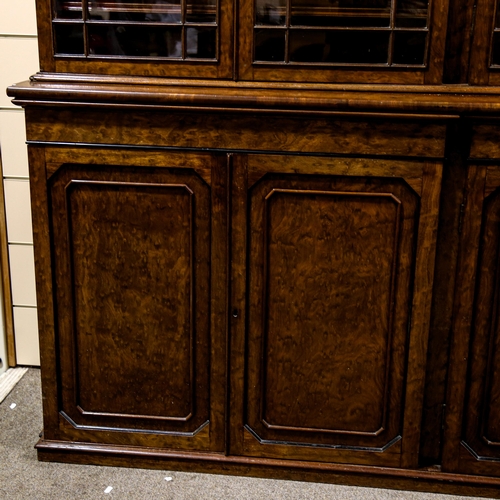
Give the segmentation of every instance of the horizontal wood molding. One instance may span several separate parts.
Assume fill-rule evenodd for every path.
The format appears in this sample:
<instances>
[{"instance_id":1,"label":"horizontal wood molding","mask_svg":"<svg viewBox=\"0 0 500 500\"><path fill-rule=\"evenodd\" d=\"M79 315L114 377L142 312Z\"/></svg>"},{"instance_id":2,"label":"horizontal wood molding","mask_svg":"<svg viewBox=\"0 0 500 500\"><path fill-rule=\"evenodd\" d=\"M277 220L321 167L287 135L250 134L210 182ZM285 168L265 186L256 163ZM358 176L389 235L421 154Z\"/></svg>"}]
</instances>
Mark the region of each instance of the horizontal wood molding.
<instances>
[{"instance_id":1,"label":"horizontal wood molding","mask_svg":"<svg viewBox=\"0 0 500 500\"><path fill-rule=\"evenodd\" d=\"M315 87L308 84L298 83L294 84L230 82L199 80L193 81L102 77L68 76L36 75L29 81L19 83L8 88L8 95L14 98L14 105L58 105L77 106L83 103L94 105L168 106L189 109L210 109L233 110L250 109L257 112L261 110L326 111L429 114L435 117L449 118L452 114L467 113L491 114L500 112L499 88L469 87L462 85L432 86L421 87L408 85L381 86L320 84Z\"/></svg>"},{"instance_id":2,"label":"horizontal wood molding","mask_svg":"<svg viewBox=\"0 0 500 500\"><path fill-rule=\"evenodd\" d=\"M410 489L431 492L500 498L500 479L486 476L464 476L459 474L443 473L437 470L405 470L388 467L374 467L361 465L333 464L304 461L233 456L213 453L173 452L151 448L146 451L138 447L101 445L89 443L71 443L41 439L36 446L41 461L57 461L69 463L143 467L154 469L169 469L196 472L245 475L245 476L339 483L345 485L399 489Z\"/></svg>"}]
</instances>

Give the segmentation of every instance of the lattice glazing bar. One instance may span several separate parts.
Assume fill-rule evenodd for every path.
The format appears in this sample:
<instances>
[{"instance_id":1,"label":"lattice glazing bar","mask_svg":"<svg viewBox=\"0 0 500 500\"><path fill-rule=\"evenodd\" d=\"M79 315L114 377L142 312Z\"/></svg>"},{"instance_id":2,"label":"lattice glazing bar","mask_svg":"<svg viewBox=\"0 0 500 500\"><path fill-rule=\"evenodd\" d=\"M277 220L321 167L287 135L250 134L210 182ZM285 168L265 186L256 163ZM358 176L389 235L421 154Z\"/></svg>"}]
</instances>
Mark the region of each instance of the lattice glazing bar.
<instances>
[{"instance_id":1,"label":"lattice glazing bar","mask_svg":"<svg viewBox=\"0 0 500 500\"><path fill-rule=\"evenodd\" d=\"M153 2L126 2L115 0L104 1L86 0L82 2L65 2L57 0L55 6L56 17L53 21L55 45L55 53L59 55L101 57L163 58L180 60L189 59L215 59L217 54L217 0L157 0ZM70 17L69 12L77 13L82 20L77 23L78 16Z\"/></svg>"},{"instance_id":2,"label":"lattice glazing bar","mask_svg":"<svg viewBox=\"0 0 500 500\"><path fill-rule=\"evenodd\" d=\"M304 0L255 0L255 46L254 61L281 64L300 64L353 65L421 66L425 65L428 41L429 0L338 0L334 2L327 0L315 0L311 2Z\"/></svg>"}]
</instances>

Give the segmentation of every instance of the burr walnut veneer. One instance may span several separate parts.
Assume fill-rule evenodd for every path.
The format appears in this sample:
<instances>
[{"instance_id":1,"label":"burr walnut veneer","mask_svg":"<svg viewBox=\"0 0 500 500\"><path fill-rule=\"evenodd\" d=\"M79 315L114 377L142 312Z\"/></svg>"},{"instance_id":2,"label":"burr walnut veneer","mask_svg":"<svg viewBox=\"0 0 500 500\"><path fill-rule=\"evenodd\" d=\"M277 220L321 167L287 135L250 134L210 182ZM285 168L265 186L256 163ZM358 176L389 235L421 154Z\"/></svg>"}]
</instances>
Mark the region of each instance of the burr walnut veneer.
<instances>
[{"instance_id":1,"label":"burr walnut veneer","mask_svg":"<svg viewBox=\"0 0 500 500\"><path fill-rule=\"evenodd\" d=\"M40 460L191 470L500 496L500 335L499 331L500 213L500 19L495 1L398 0L276 1L83 2L38 0L41 72L7 91L25 109L29 150L42 367L44 430L37 447Z\"/></svg>"}]
</instances>

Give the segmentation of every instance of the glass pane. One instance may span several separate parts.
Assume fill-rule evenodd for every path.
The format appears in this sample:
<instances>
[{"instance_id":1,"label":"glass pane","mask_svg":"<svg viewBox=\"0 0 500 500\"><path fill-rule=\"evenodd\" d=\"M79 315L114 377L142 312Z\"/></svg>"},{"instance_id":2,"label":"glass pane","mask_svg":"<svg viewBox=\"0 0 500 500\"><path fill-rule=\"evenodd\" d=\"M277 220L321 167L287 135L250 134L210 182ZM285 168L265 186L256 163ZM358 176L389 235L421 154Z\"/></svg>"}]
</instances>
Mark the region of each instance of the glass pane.
<instances>
[{"instance_id":1,"label":"glass pane","mask_svg":"<svg viewBox=\"0 0 500 500\"><path fill-rule=\"evenodd\" d=\"M396 27L427 27L428 4L428 0L398 0L396 14Z\"/></svg>"},{"instance_id":2,"label":"glass pane","mask_svg":"<svg viewBox=\"0 0 500 500\"><path fill-rule=\"evenodd\" d=\"M186 15L186 22L201 23L212 23L216 22L216 0L192 0L187 4Z\"/></svg>"},{"instance_id":3,"label":"glass pane","mask_svg":"<svg viewBox=\"0 0 500 500\"><path fill-rule=\"evenodd\" d=\"M418 31L414 32L394 32L394 48L393 63L396 64L423 65L424 63L425 48L427 32Z\"/></svg>"},{"instance_id":4,"label":"glass pane","mask_svg":"<svg viewBox=\"0 0 500 500\"><path fill-rule=\"evenodd\" d=\"M285 62L285 37L286 33L285 30L262 29L255 30L255 61L260 61Z\"/></svg>"},{"instance_id":5,"label":"glass pane","mask_svg":"<svg viewBox=\"0 0 500 500\"><path fill-rule=\"evenodd\" d=\"M497 0L496 13L495 26L496 28L500 27L500 2Z\"/></svg>"},{"instance_id":6,"label":"glass pane","mask_svg":"<svg viewBox=\"0 0 500 500\"><path fill-rule=\"evenodd\" d=\"M342 31L320 30L290 30L290 61L297 62L318 62L368 64L386 63L388 61L389 31Z\"/></svg>"},{"instance_id":7,"label":"glass pane","mask_svg":"<svg viewBox=\"0 0 500 500\"><path fill-rule=\"evenodd\" d=\"M256 0L256 25L285 25L286 21L286 0Z\"/></svg>"},{"instance_id":8,"label":"glass pane","mask_svg":"<svg viewBox=\"0 0 500 500\"><path fill-rule=\"evenodd\" d=\"M498 32L493 34L492 47L492 55L491 64L496 65L500 65L500 32L499 34Z\"/></svg>"},{"instance_id":9,"label":"glass pane","mask_svg":"<svg viewBox=\"0 0 500 500\"><path fill-rule=\"evenodd\" d=\"M334 2L327 0L316 0L312 1L302 0L291 0L291 25L315 26L364 27L390 27L390 0L341 0Z\"/></svg>"},{"instance_id":10,"label":"glass pane","mask_svg":"<svg viewBox=\"0 0 500 500\"><path fill-rule=\"evenodd\" d=\"M82 19L82 1L72 1L56 0L55 5L56 18L63 19Z\"/></svg>"},{"instance_id":11,"label":"glass pane","mask_svg":"<svg viewBox=\"0 0 500 500\"><path fill-rule=\"evenodd\" d=\"M65 23L63 24L58 24L54 25L55 45L55 53L59 54L84 55L84 47L83 24L71 24Z\"/></svg>"},{"instance_id":12,"label":"glass pane","mask_svg":"<svg viewBox=\"0 0 500 500\"><path fill-rule=\"evenodd\" d=\"M156 0L152 2L140 1L136 0L132 2L128 1L112 0L103 1L89 0L88 5L89 15L89 19L96 20L126 21L139 22L150 22L177 23L181 23L181 11L180 0Z\"/></svg>"},{"instance_id":13,"label":"glass pane","mask_svg":"<svg viewBox=\"0 0 500 500\"><path fill-rule=\"evenodd\" d=\"M159 57L178 58L182 57L182 45L181 41L182 27L167 27L145 26L88 24L89 36L89 46L90 54L97 55L111 55L145 57Z\"/></svg>"},{"instance_id":14,"label":"glass pane","mask_svg":"<svg viewBox=\"0 0 500 500\"><path fill-rule=\"evenodd\" d=\"M330 51L328 32L323 30L294 30L290 32L290 61L299 62L322 62L326 61Z\"/></svg>"},{"instance_id":15,"label":"glass pane","mask_svg":"<svg viewBox=\"0 0 500 500\"><path fill-rule=\"evenodd\" d=\"M192 58L215 59L216 55L216 28L208 28L188 27L186 30L186 58Z\"/></svg>"}]
</instances>

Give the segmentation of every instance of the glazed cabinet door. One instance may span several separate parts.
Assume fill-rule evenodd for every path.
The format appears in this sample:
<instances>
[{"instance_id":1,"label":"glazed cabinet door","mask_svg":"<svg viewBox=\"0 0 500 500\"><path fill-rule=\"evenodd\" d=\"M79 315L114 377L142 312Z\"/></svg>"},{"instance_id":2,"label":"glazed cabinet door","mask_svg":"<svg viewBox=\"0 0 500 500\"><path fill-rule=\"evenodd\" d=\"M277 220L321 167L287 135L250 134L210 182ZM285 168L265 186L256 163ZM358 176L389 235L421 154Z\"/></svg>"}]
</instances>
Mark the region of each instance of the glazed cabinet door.
<instances>
[{"instance_id":1,"label":"glazed cabinet door","mask_svg":"<svg viewBox=\"0 0 500 500\"><path fill-rule=\"evenodd\" d=\"M444 54L448 13L448 0L340 0L333 2L329 0L246 0L240 2L239 17L239 77L243 80L278 80L302 82L320 82L422 84L442 84Z\"/></svg>"},{"instance_id":2,"label":"glazed cabinet door","mask_svg":"<svg viewBox=\"0 0 500 500\"><path fill-rule=\"evenodd\" d=\"M41 303L41 326L45 393L51 395L47 399L45 440L65 440L113 445L131 445L190 450L224 450L225 354L225 279L226 171L225 160L212 155L74 148L35 148L31 150L39 299ZM46 264L48 258L53 260L53 275ZM44 206L45 188L49 196Z\"/></svg>"},{"instance_id":3,"label":"glazed cabinet door","mask_svg":"<svg viewBox=\"0 0 500 500\"><path fill-rule=\"evenodd\" d=\"M470 60L469 83L473 85L500 85L500 6L498 0L483 0L474 3L475 13L475 22L471 23L473 27L472 34L472 41L470 51ZM469 10L472 10L472 3L470 3Z\"/></svg>"},{"instance_id":4,"label":"glazed cabinet door","mask_svg":"<svg viewBox=\"0 0 500 500\"><path fill-rule=\"evenodd\" d=\"M37 4L41 71L54 72L155 77L167 77L228 78L232 76L233 56L233 4L227 0L177 0L169 2L162 0L155 1L139 0L133 2L114 0L103 1L39 0Z\"/></svg>"},{"instance_id":5,"label":"glazed cabinet door","mask_svg":"<svg viewBox=\"0 0 500 500\"><path fill-rule=\"evenodd\" d=\"M235 451L249 456L408 467L417 466L420 423L433 272L441 167L438 162L316 157L251 155L235 159L233 197L233 269L232 284L233 419L237 419L231 445ZM235 393L241 387L241 400Z\"/></svg>"},{"instance_id":6,"label":"glazed cabinet door","mask_svg":"<svg viewBox=\"0 0 500 500\"><path fill-rule=\"evenodd\" d=\"M449 382L446 435L443 468L450 471L487 475L500 475L500 345L499 316L500 268L499 264L500 246L500 166L491 165L470 165L468 175L468 187L463 224L461 250L455 308Z\"/></svg>"}]
</instances>

